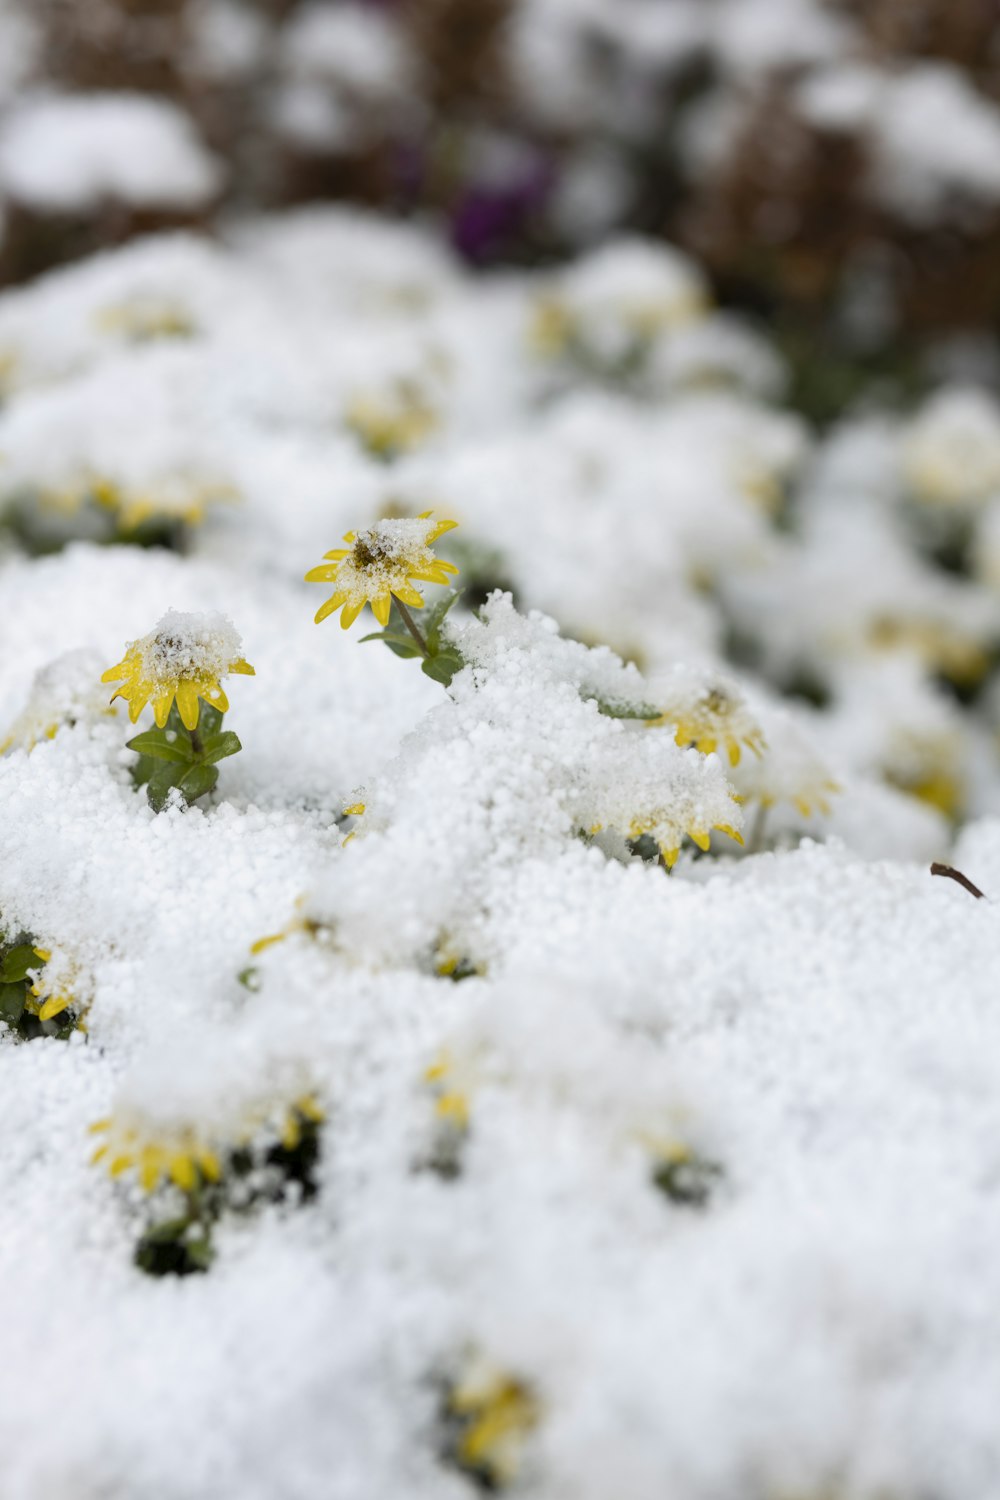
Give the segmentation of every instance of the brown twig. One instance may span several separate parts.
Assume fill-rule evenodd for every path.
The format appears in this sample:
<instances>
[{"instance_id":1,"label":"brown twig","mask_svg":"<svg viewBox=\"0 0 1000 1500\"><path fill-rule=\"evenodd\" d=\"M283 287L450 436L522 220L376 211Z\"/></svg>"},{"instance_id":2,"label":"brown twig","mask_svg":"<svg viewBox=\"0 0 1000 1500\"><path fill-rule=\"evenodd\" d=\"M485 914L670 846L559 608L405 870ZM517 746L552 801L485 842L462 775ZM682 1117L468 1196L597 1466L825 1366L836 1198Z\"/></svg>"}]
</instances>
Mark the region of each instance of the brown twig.
<instances>
[{"instance_id":1,"label":"brown twig","mask_svg":"<svg viewBox=\"0 0 1000 1500\"><path fill-rule=\"evenodd\" d=\"M974 897L978 899L984 899L984 894L971 880L958 870L946 864L935 862L930 865L930 873L934 876L942 876L953 880L964 888Z\"/></svg>"}]
</instances>

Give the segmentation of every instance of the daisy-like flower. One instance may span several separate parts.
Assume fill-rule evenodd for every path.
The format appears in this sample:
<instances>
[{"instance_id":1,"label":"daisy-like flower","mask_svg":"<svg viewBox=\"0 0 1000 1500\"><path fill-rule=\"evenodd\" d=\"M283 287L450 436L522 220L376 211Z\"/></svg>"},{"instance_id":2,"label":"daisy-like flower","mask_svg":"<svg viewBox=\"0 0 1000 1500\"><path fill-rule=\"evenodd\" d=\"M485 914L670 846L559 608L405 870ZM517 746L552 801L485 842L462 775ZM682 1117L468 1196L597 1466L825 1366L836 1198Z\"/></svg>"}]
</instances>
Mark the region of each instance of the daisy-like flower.
<instances>
[{"instance_id":1,"label":"daisy-like flower","mask_svg":"<svg viewBox=\"0 0 1000 1500\"><path fill-rule=\"evenodd\" d=\"M654 840L668 869L672 869L676 863L680 853L681 844L685 835L705 854L711 849L711 831L719 831L742 846L745 841L739 829L729 823L717 822L708 826L696 825L678 830L669 817L658 812L648 816L634 818L627 829L627 838L634 843L647 834ZM671 831L664 832L665 827Z\"/></svg>"},{"instance_id":2,"label":"daisy-like flower","mask_svg":"<svg viewBox=\"0 0 1000 1500\"><path fill-rule=\"evenodd\" d=\"M446 1413L457 1428L453 1452L459 1468L482 1475L492 1489L508 1484L516 1477L521 1461L523 1447L531 1431L537 1426L541 1414L537 1399L524 1383L480 1356L475 1356L447 1394Z\"/></svg>"},{"instance_id":3,"label":"daisy-like flower","mask_svg":"<svg viewBox=\"0 0 1000 1500\"><path fill-rule=\"evenodd\" d=\"M100 655L87 648L77 648L54 659L35 674L28 700L22 712L0 743L0 755L16 747L29 753L39 744L54 738L61 728L83 721L91 721L112 712L107 706L106 696L96 680L100 667Z\"/></svg>"},{"instance_id":4,"label":"daisy-like flower","mask_svg":"<svg viewBox=\"0 0 1000 1500\"><path fill-rule=\"evenodd\" d=\"M102 682L122 682L110 701L122 696L129 704L129 718L135 723L146 704L152 700L156 725L164 728L175 700L185 729L194 730L199 722L199 698L223 714L230 706L219 680L228 674L254 675L254 669L243 657L240 636L222 614L192 614L169 611L150 634L129 644L125 657L102 675Z\"/></svg>"},{"instance_id":5,"label":"daisy-like flower","mask_svg":"<svg viewBox=\"0 0 1000 1500\"><path fill-rule=\"evenodd\" d=\"M224 481L197 480L186 477L171 477L167 479L152 479L142 484L119 483L110 479L100 478L89 480L86 491L101 508L111 513L119 530L126 533L134 531L149 522L178 523L193 527L201 525L205 520L208 509L218 504L236 502L239 497L234 488Z\"/></svg>"},{"instance_id":6,"label":"daisy-like flower","mask_svg":"<svg viewBox=\"0 0 1000 1500\"><path fill-rule=\"evenodd\" d=\"M73 1018L67 1013L73 1012L77 1019L76 1024L83 1030L87 1030L81 1018L89 1007L89 1001L81 998L77 992L80 987L80 976L76 966L62 957L53 962L51 950L36 947L35 952L43 965L32 972L33 978L26 1000L26 1010L43 1022L62 1017L67 1021Z\"/></svg>"},{"instance_id":7,"label":"daisy-like flower","mask_svg":"<svg viewBox=\"0 0 1000 1500\"><path fill-rule=\"evenodd\" d=\"M345 413L345 423L375 458L387 461L409 452L419 446L439 424L436 413L417 390L406 383L386 398L358 396L350 402Z\"/></svg>"},{"instance_id":8,"label":"daisy-like flower","mask_svg":"<svg viewBox=\"0 0 1000 1500\"><path fill-rule=\"evenodd\" d=\"M218 1154L191 1128L179 1128L158 1136L146 1133L138 1124L112 1115L91 1124L90 1132L105 1137L91 1156L92 1164L104 1163L112 1178L134 1170L144 1192L152 1194L163 1181L172 1182L184 1192L192 1192L201 1181L216 1182L221 1177L221 1164Z\"/></svg>"},{"instance_id":9,"label":"daisy-like flower","mask_svg":"<svg viewBox=\"0 0 1000 1500\"><path fill-rule=\"evenodd\" d=\"M280 1141L286 1151L295 1151L301 1143L304 1133L309 1126L320 1126L325 1122L326 1116L313 1094L308 1094L298 1098L287 1111L280 1123Z\"/></svg>"},{"instance_id":10,"label":"daisy-like flower","mask_svg":"<svg viewBox=\"0 0 1000 1500\"><path fill-rule=\"evenodd\" d=\"M767 754L755 761L744 761L732 775L732 780L743 802L756 801L760 807L769 809L781 803L792 805L802 818L809 819L817 815L829 816L832 810L831 798L841 792L842 788L808 735L791 715L779 708L769 707L762 717L766 726L768 747Z\"/></svg>"},{"instance_id":11,"label":"daisy-like flower","mask_svg":"<svg viewBox=\"0 0 1000 1500\"><path fill-rule=\"evenodd\" d=\"M667 724L674 728L675 741L679 747L693 746L705 755L724 749L731 767L739 764L744 746L759 757L766 747L765 737L739 692L722 683L715 683L709 686L680 691L657 719L649 721L652 727Z\"/></svg>"},{"instance_id":12,"label":"daisy-like flower","mask_svg":"<svg viewBox=\"0 0 1000 1500\"><path fill-rule=\"evenodd\" d=\"M459 568L436 557L431 548L435 540L458 524L450 520L433 520L430 510L415 518L384 519L361 533L349 532L343 538L350 546L325 553L326 562L305 575L305 582L333 583L334 592L315 614L316 624L341 608L341 626L349 629L367 602L382 628L388 625L393 595L405 605L422 609L424 601L413 582L447 585Z\"/></svg>"},{"instance_id":13,"label":"daisy-like flower","mask_svg":"<svg viewBox=\"0 0 1000 1500\"><path fill-rule=\"evenodd\" d=\"M470 1119L469 1077L467 1071L464 1077L460 1076L461 1070L456 1070L454 1060L447 1051L442 1051L436 1060L424 1073L424 1081L433 1089L435 1113L439 1121L461 1133L468 1130Z\"/></svg>"}]
</instances>

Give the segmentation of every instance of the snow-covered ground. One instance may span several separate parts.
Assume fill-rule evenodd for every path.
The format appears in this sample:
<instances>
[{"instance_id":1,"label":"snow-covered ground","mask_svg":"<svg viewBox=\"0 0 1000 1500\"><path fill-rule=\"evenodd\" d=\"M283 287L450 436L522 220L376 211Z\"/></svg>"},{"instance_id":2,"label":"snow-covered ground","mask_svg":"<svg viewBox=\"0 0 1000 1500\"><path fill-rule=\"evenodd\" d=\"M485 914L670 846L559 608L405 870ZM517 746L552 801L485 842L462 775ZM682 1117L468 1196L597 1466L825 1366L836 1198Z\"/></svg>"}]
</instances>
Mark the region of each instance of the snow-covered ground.
<instances>
[{"instance_id":1,"label":"snow-covered ground","mask_svg":"<svg viewBox=\"0 0 1000 1500\"><path fill-rule=\"evenodd\" d=\"M1000 1485L1000 1004L1000 762L993 672L1000 640L1000 407L984 392L951 384L905 415L859 414L820 437L782 403L783 365L762 335L715 310L699 267L667 248L622 239L561 270L471 280L423 234L341 210L244 223L221 242L165 237L81 264L0 299L0 939L0 1007L28 1003L0 1036L0 1343L10 1391L0 1410L2 1500L459 1500L480 1483L550 1500L994 1500ZM456 673L446 685L365 635L375 620L312 622L327 593L302 578L337 548L382 587L384 559L424 513L458 522L431 545L468 591L440 628ZM154 725L150 706L134 728L108 672L125 659L164 681L222 681L242 751L220 761L215 790L154 812L125 741ZM986 896L929 873L932 860L956 865Z\"/></svg>"}]
</instances>

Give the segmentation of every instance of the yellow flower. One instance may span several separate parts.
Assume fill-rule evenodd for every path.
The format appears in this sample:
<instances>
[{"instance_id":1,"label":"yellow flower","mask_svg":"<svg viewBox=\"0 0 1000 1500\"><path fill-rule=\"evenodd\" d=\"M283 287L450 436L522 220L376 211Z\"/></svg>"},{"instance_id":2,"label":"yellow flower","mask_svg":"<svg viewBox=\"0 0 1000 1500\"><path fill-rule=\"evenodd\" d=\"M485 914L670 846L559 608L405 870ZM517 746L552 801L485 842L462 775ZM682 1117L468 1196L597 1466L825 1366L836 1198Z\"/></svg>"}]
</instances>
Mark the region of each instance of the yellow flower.
<instances>
[{"instance_id":1,"label":"yellow flower","mask_svg":"<svg viewBox=\"0 0 1000 1500\"><path fill-rule=\"evenodd\" d=\"M539 1404L527 1385L478 1357L449 1391L447 1401L449 1414L461 1424L454 1451L456 1460L461 1467L484 1476L492 1488L508 1484L516 1477L525 1440L541 1418Z\"/></svg>"},{"instance_id":2,"label":"yellow flower","mask_svg":"<svg viewBox=\"0 0 1000 1500\"><path fill-rule=\"evenodd\" d=\"M655 839L661 855L668 869L672 869L679 856L680 850L680 842L668 843L657 833L658 826L662 826L662 820L657 817L633 819L626 835L631 842L637 840L645 834L649 834ZM711 831L716 830L728 836L738 844L743 846L744 841L741 833L732 825L720 823L713 823L710 828L693 826L683 831L702 852L708 852L711 844Z\"/></svg>"},{"instance_id":3,"label":"yellow flower","mask_svg":"<svg viewBox=\"0 0 1000 1500\"><path fill-rule=\"evenodd\" d=\"M106 1139L97 1147L91 1158L92 1164L105 1163L110 1175L116 1177L135 1169L141 1188L150 1194L164 1181L171 1181L184 1192L194 1191L203 1181L216 1182L222 1176L219 1156L189 1128L179 1128L159 1137L147 1135L136 1126L108 1117L91 1124L90 1133L105 1135Z\"/></svg>"},{"instance_id":4,"label":"yellow flower","mask_svg":"<svg viewBox=\"0 0 1000 1500\"><path fill-rule=\"evenodd\" d=\"M743 747L749 748L758 758L767 746L763 732L750 715L742 698L718 684L672 707L650 722L651 728L669 723L675 728L675 741L681 748L692 745L701 753L708 755L723 748L731 766L739 765Z\"/></svg>"},{"instance_id":5,"label":"yellow flower","mask_svg":"<svg viewBox=\"0 0 1000 1500\"><path fill-rule=\"evenodd\" d=\"M233 627L222 615L197 615L168 611L151 634L130 643L123 661L102 674L102 682L123 681L110 701L122 696L129 704L129 717L134 724L145 706L152 700L156 725L164 728L175 699L184 728L195 730L199 719L199 698L224 714L229 708L228 700L220 685L220 678L230 673L254 675L254 670L240 654L242 642Z\"/></svg>"},{"instance_id":6,"label":"yellow flower","mask_svg":"<svg viewBox=\"0 0 1000 1500\"><path fill-rule=\"evenodd\" d=\"M46 984L42 976L32 983L30 994L27 1000L27 1009L43 1022L56 1018L77 1005L76 997L62 986L52 988Z\"/></svg>"},{"instance_id":7,"label":"yellow flower","mask_svg":"<svg viewBox=\"0 0 1000 1500\"><path fill-rule=\"evenodd\" d=\"M435 1113L442 1123L461 1133L468 1131L470 1120L470 1104L468 1088L462 1087L456 1078L453 1060L448 1052L444 1050L435 1063L426 1069L423 1080L432 1086L435 1096Z\"/></svg>"},{"instance_id":8,"label":"yellow flower","mask_svg":"<svg viewBox=\"0 0 1000 1500\"><path fill-rule=\"evenodd\" d=\"M412 581L446 585L458 570L456 566L437 558L430 547L442 534L458 525L452 520L432 520L429 510L416 518L384 519L361 533L348 532L343 540L351 545L325 553L326 563L305 574L305 581L332 583L335 591L314 616L317 624L341 608L341 626L348 629L368 601L380 626L388 625L392 595L409 607L422 608L424 601Z\"/></svg>"},{"instance_id":9,"label":"yellow flower","mask_svg":"<svg viewBox=\"0 0 1000 1500\"><path fill-rule=\"evenodd\" d=\"M304 1127L308 1124L319 1126L325 1122L326 1115L312 1094L298 1098L286 1113L280 1127L281 1145L288 1151L293 1151L300 1145Z\"/></svg>"},{"instance_id":10,"label":"yellow flower","mask_svg":"<svg viewBox=\"0 0 1000 1500\"><path fill-rule=\"evenodd\" d=\"M104 307L97 312L94 321L98 330L138 343L161 339L184 339L192 337L196 331L196 326L189 312L179 303L151 296L137 296L127 301Z\"/></svg>"},{"instance_id":11,"label":"yellow flower","mask_svg":"<svg viewBox=\"0 0 1000 1500\"><path fill-rule=\"evenodd\" d=\"M31 753L37 744L52 740L63 727L114 712L107 705L106 696L96 679L100 670L100 655L87 648L77 648L58 657L41 668L35 675L26 706L0 745L0 756L15 746Z\"/></svg>"},{"instance_id":12,"label":"yellow flower","mask_svg":"<svg viewBox=\"0 0 1000 1500\"><path fill-rule=\"evenodd\" d=\"M437 415L418 391L408 383L404 383L388 398L382 399L360 396L351 401L345 413L345 423L374 457L387 460L416 448L437 426Z\"/></svg>"},{"instance_id":13,"label":"yellow flower","mask_svg":"<svg viewBox=\"0 0 1000 1500\"><path fill-rule=\"evenodd\" d=\"M181 478L167 481L153 480L140 487L122 485L110 479L99 478L88 481L86 491L99 506L113 514L118 530L126 533L134 531L151 521L176 522L196 527L204 522L208 508L216 504L234 502L240 497L230 484L219 481L198 482Z\"/></svg>"},{"instance_id":14,"label":"yellow flower","mask_svg":"<svg viewBox=\"0 0 1000 1500\"><path fill-rule=\"evenodd\" d=\"M269 948L288 940L292 935L301 934L314 938L329 935L330 929L321 922L306 914L306 898L303 894L295 902L296 913L282 929L263 936L252 943L249 951L255 957Z\"/></svg>"}]
</instances>

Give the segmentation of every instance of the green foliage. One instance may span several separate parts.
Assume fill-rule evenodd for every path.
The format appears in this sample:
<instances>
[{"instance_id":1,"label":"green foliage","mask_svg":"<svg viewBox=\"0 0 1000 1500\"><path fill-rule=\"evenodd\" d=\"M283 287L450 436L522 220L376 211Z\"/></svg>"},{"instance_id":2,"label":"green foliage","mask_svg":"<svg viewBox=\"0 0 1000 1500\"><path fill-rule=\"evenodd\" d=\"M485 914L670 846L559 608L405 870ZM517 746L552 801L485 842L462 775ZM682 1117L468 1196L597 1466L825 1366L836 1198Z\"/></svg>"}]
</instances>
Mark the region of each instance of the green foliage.
<instances>
[{"instance_id":1,"label":"green foliage","mask_svg":"<svg viewBox=\"0 0 1000 1500\"><path fill-rule=\"evenodd\" d=\"M389 623L386 628L361 638L362 642L379 640L401 658L420 658L423 673L446 687L465 664L460 652L443 634L442 627L446 616L461 596L461 591L448 589L442 591L432 606L408 612L423 645L408 627L397 601L393 599Z\"/></svg>"},{"instance_id":2,"label":"green foliage","mask_svg":"<svg viewBox=\"0 0 1000 1500\"><path fill-rule=\"evenodd\" d=\"M145 1232L137 1243L134 1255L135 1264L149 1275L158 1277L169 1275L185 1276L207 1271L214 1257L209 1229L196 1218L185 1215L161 1222Z\"/></svg>"},{"instance_id":3,"label":"green foliage","mask_svg":"<svg viewBox=\"0 0 1000 1500\"><path fill-rule=\"evenodd\" d=\"M673 1203L679 1206L697 1209L706 1207L717 1184L723 1175L721 1166L713 1161L689 1154L660 1161L653 1172L653 1184Z\"/></svg>"},{"instance_id":4,"label":"green foliage","mask_svg":"<svg viewBox=\"0 0 1000 1500\"><path fill-rule=\"evenodd\" d=\"M34 980L44 968L45 961L39 954L30 935L21 933L7 939L0 929L0 1022L5 1023L11 1033L21 1041L28 1041L42 1036L64 1040L76 1029L79 1017L77 1011L70 1007L44 1022L38 1017L38 1003L33 994Z\"/></svg>"},{"instance_id":5,"label":"green foliage","mask_svg":"<svg viewBox=\"0 0 1000 1500\"><path fill-rule=\"evenodd\" d=\"M195 731L185 730L175 702L164 728L144 731L127 742L128 747L137 753L138 758L131 771L135 786L146 785L149 803L157 813L167 805L171 791L176 788L187 805L213 790L218 780L217 762L241 751L241 743L235 732L222 730L223 714L200 699L199 723Z\"/></svg>"},{"instance_id":6,"label":"green foliage","mask_svg":"<svg viewBox=\"0 0 1000 1500\"><path fill-rule=\"evenodd\" d=\"M296 1108L290 1113L295 1129L289 1137L262 1144L239 1146L224 1157L219 1181L210 1181L200 1172L190 1192L171 1184L168 1191L180 1208L170 1216L150 1225L137 1240L133 1257L136 1266L150 1276L184 1276L206 1272L214 1261L213 1229L226 1212L249 1213L262 1204L308 1203L320 1192L317 1171L320 1158L322 1123Z\"/></svg>"},{"instance_id":7,"label":"green foliage","mask_svg":"<svg viewBox=\"0 0 1000 1500\"><path fill-rule=\"evenodd\" d=\"M596 701L601 715L617 719L630 720L650 721L661 717L661 711L647 704L630 704L614 702L596 697Z\"/></svg>"}]
</instances>

